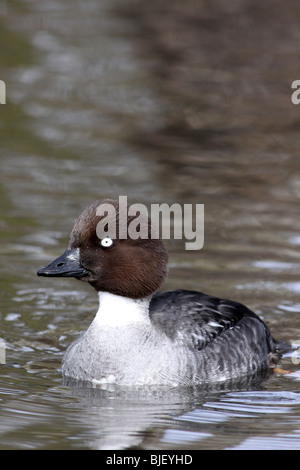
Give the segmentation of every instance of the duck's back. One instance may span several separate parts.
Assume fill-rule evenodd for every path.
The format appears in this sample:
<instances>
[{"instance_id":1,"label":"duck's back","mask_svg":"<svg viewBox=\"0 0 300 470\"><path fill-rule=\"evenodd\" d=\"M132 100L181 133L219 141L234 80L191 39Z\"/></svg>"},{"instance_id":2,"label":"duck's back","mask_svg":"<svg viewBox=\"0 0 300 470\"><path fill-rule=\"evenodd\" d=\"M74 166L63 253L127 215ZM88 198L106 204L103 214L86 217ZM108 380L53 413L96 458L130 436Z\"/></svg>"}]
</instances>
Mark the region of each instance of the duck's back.
<instances>
[{"instance_id":1,"label":"duck's back","mask_svg":"<svg viewBox=\"0 0 300 470\"><path fill-rule=\"evenodd\" d=\"M149 312L152 323L174 341L174 347L178 343L193 351L195 355L199 357L200 368L199 372L204 380L217 380L247 375L275 364L280 359L279 344L272 336L267 326L256 314L240 303L207 295L196 291L180 290L158 292L151 299Z\"/></svg>"}]
</instances>

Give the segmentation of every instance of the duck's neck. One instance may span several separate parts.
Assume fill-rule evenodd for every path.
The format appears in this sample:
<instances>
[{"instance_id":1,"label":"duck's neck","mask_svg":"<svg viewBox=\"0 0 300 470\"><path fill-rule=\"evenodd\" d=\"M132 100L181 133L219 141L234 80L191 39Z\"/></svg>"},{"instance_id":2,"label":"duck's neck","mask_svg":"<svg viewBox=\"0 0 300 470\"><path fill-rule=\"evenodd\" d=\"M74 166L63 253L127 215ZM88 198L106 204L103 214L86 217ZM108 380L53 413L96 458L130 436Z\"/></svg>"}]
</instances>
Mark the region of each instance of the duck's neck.
<instances>
[{"instance_id":1,"label":"duck's neck","mask_svg":"<svg viewBox=\"0 0 300 470\"><path fill-rule=\"evenodd\" d=\"M97 326L104 327L123 327L141 322L150 324L149 311L149 307L150 297L139 299L134 299L113 294L106 292L99 292L99 308L94 320L97 324Z\"/></svg>"}]
</instances>

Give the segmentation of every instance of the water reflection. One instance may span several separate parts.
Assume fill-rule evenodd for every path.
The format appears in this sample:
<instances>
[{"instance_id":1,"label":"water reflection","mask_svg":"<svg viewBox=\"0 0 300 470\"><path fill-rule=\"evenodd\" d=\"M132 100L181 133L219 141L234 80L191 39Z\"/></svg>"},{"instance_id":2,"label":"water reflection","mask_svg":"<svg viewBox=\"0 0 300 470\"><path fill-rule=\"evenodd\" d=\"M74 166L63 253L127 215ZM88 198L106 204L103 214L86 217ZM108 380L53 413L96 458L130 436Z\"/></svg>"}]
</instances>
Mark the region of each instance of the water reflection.
<instances>
[{"instance_id":1,"label":"water reflection","mask_svg":"<svg viewBox=\"0 0 300 470\"><path fill-rule=\"evenodd\" d=\"M155 443L156 447L170 442L173 427L180 421L188 420L188 416L196 416L197 408L207 400L207 396L218 396L222 393L235 390L261 389L263 383L269 375L269 371L262 371L254 376L235 381L212 385L205 385L194 387L144 387L136 388L122 387L114 385L94 386L88 383L80 383L72 379L64 378L64 385L71 387L73 397L79 398L78 405L81 410L81 418L83 426L89 429L90 437L94 436L85 444L95 449L110 449L147 448L154 436L161 444ZM192 440L197 442L203 438L202 433L195 433ZM199 424L203 423L203 411L200 411L201 419L196 419ZM230 416L221 416L227 420ZM214 418L218 423L222 420Z\"/></svg>"}]
</instances>

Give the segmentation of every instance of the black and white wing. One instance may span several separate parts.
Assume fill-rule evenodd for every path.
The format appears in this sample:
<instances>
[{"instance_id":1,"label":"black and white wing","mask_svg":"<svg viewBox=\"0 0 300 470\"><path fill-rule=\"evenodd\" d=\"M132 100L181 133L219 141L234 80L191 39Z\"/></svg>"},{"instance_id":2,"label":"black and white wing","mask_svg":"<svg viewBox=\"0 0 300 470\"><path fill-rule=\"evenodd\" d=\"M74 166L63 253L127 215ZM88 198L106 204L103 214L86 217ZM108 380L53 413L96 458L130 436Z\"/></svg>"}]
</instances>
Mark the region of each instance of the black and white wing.
<instances>
[{"instance_id":1,"label":"black and white wing","mask_svg":"<svg viewBox=\"0 0 300 470\"><path fill-rule=\"evenodd\" d=\"M186 290L172 290L174 291L159 292L154 295L151 300L149 312L152 323L156 326L172 339L179 340L191 349L202 350L215 339L229 329L238 328L239 323L243 318L243 324L249 317L249 337L253 332L253 340L255 336L253 329L253 325L259 324L259 330L262 331L262 324L265 335L264 341L269 342L269 351L272 352L275 343L267 327L257 315L240 303L207 295L199 292Z\"/></svg>"}]
</instances>

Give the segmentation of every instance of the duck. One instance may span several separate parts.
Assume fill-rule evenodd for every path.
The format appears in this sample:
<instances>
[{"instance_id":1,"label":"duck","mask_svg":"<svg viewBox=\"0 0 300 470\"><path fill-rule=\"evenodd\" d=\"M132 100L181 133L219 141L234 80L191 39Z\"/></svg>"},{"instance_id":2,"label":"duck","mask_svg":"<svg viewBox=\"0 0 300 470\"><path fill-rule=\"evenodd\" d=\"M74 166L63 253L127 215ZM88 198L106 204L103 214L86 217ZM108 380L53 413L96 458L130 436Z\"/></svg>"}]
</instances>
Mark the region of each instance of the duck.
<instances>
[{"instance_id":1,"label":"duck","mask_svg":"<svg viewBox=\"0 0 300 470\"><path fill-rule=\"evenodd\" d=\"M112 235L109 230L113 223L122 219L128 227L134 217L122 213L118 201L109 199L96 200L83 211L74 224L66 251L52 262L37 271L39 277L71 277L89 283L99 295L99 308L87 330L82 333L68 346L62 361L62 375L77 381L98 384L115 384L127 386L186 386L216 383L243 378L275 367L280 359L280 342L274 339L268 327L259 316L241 303L192 290L181 289L161 291L161 287L168 274L168 251L160 237L122 237L118 226ZM99 210L108 204L114 208L114 220L110 220L107 211L104 217ZM151 221L149 217L145 222L151 234ZM99 232L99 224L103 227Z\"/></svg>"}]
</instances>

